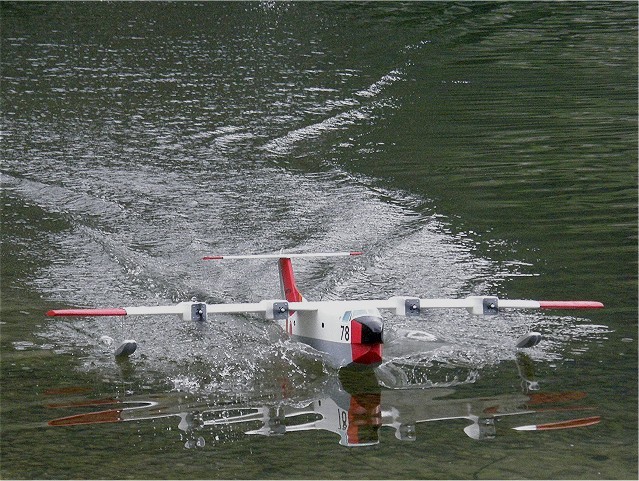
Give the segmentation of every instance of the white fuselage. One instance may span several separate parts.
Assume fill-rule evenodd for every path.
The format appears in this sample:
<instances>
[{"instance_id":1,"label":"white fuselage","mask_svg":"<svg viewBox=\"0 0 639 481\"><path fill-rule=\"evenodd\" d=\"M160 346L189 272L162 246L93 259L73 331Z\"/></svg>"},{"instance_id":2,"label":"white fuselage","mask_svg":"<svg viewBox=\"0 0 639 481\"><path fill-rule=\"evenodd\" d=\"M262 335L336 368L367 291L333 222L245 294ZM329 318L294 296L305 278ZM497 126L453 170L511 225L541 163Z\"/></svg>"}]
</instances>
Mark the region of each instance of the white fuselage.
<instances>
[{"instance_id":1,"label":"white fuselage","mask_svg":"<svg viewBox=\"0 0 639 481\"><path fill-rule=\"evenodd\" d=\"M330 361L336 367L341 367L353 364L375 366L381 362L383 321L379 310L375 308L349 310L347 303L337 301L325 303L315 311L292 312L287 319L277 322L294 340L302 342L318 350L327 354ZM378 335L370 334L367 339L366 332L371 330L372 324Z\"/></svg>"}]
</instances>

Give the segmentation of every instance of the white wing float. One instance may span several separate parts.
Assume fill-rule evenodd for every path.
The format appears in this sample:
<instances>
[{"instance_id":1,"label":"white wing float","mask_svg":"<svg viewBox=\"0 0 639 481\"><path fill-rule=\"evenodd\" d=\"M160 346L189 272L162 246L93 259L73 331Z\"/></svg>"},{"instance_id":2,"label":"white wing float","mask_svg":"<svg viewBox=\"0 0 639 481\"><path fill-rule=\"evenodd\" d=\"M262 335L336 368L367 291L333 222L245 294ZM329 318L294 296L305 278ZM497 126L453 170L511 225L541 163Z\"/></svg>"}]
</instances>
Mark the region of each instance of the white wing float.
<instances>
[{"instance_id":1,"label":"white wing float","mask_svg":"<svg viewBox=\"0 0 639 481\"><path fill-rule=\"evenodd\" d=\"M406 316L419 316L423 310L440 309L464 309L474 315L496 315L502 309L582 309L603 308L603 303L592 301L548 301L499 299L493 296L472 296L462 299L433 299L405 296L395 296L385 299L326 301L306 301L297 287L290 259L298 258L358 256L362 252L338 252L332 253L251 255L227 256L206 256L202 260L248 259L274 259L278 260L282 298L263 300L253 303L231 303L209 304L201 302L184 302L169 306L144 306L96 309L55 309L47 312L47 316L102 316L179 315L186 321L205 322L210 315L249 313L262 315L265 319L276 321L293 339L307 344L327 354L336 367L355 365L376 366L382 362L383 330L383 319L380 311L387 311L395 315ZM541 341L541 333L529 332L520 338L515 345L520 348L532 347ZM134 340L124 340L115 351L116 356L128 356L136 350L137 344Z\"/></svg>"}]
</instances>

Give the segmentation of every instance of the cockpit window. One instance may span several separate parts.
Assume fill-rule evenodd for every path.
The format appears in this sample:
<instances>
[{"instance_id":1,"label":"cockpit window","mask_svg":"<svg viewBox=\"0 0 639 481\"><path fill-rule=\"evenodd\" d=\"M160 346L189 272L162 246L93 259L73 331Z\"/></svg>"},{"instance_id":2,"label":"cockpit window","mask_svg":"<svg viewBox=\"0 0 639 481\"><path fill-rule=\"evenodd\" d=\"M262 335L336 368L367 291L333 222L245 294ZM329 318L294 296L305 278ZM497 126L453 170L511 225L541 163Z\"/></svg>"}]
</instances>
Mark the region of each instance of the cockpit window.
<instances>
[{"instance_id":1,"label":"cockpit window","mask_svg":"<svg viewBox=\"0 0 639 481\"><path fill-rule=\"evenodd\" d=\"M367 309L361 309L353 310L351 313L351 319L355 319L359 317L369 316L374 317L381 317L379 310L375 308L371 308Z\"/></svg>"}]
</instances>

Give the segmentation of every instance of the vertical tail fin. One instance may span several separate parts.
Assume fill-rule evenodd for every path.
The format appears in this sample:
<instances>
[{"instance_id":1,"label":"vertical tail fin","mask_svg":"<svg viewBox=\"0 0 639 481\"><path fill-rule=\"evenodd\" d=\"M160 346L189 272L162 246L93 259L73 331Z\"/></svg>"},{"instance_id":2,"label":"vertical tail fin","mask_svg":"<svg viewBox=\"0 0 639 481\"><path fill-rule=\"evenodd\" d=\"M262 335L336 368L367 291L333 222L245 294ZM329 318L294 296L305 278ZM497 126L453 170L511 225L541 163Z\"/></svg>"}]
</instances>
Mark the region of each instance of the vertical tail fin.
<instances>
[{"instance_id":1,"label":"vertical tail fin","mask_svg":"<svg viewBox=\"0 0 639 481\"><path fill-rule=\"evenodd\" d=\"M305 300L297 287L295 277L292 266L291 258L285 257L281 257L278 262L281 290L283 295L288 302L301 302Z\"/></svg>"}]
</instances>

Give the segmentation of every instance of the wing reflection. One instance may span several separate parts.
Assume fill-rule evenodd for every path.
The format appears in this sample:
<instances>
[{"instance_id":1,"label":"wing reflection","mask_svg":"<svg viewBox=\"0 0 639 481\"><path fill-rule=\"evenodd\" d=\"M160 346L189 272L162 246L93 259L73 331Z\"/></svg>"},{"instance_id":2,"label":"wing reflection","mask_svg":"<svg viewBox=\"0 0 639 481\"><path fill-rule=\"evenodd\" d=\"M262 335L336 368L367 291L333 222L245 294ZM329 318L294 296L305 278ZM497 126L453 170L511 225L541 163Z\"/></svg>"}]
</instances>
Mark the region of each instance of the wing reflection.
<instances>
[{"instance_id":1,"label":"wing reflection","mask_svg":"<svg viewBox=\"0 0 639 481\"><path fill-rule=\"evenodd\" d=\"M573 418L571 412L596 409L575 404L587 396L582 392L542 392L538 382L534 380L533 363L526 355L520 353L517 359L518 372L522 380L522 392L486 397L458 399L454 388L446 388L389 390L381 388L373 370L340 370L337 377L329 379L322 394L313 400L300 403L291 398L270 403L220 404L213 406L199 402L187 402L181 393L171 393L143 399L130 396L123 399L84 400L80 402L49 404L49 408L75 408L101 405L109 409L57 418L47 422L51 426L67 426L150 420L172 417L179 418L178 425L187 448L205 447L207 430L216 442L227 441L246 435L274 436L303 431L321 430L338 434L341 446L368 446L380 443L380 432L382 428L392 431L397 439L403 441L415 441L417 434L416 424L450 420L465 420L469 422L463 431L468 437L478 440L492 439L498 433L496 422L505 417L527 415L541 417L542 423L517 426L507 422L503 434L519 431L563 429L587 426L599 423L599 416Z\"/></svg>"}]
</instances>

